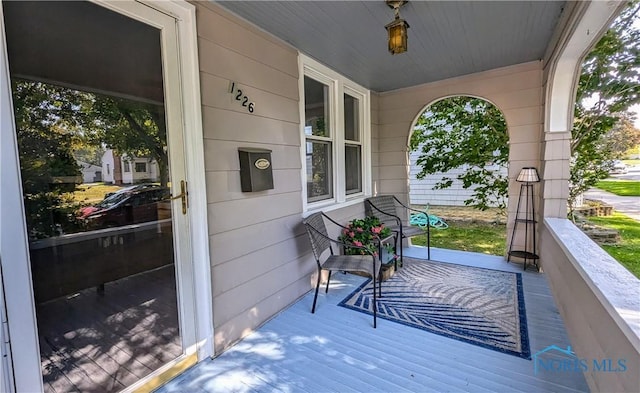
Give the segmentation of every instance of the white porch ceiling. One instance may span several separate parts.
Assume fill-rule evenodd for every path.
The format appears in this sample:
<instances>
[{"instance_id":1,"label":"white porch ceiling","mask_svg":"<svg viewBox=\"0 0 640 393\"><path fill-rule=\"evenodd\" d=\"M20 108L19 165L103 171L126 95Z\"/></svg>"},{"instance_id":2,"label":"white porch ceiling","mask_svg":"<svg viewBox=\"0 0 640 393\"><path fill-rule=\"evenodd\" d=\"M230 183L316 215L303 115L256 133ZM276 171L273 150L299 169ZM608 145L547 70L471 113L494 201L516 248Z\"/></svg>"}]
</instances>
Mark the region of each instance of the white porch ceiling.
<instances>
[{"instance_id":1,"label":"white porch ceiling","mask_svg":"<svg viewBox=\"0 0 640 393\"><path fill-rule=\"evenodd\" d=\"M566 1L420 1L412 0L401 8L400 16L409 23L408 52L392 56L387 50L387 34L384 26L393 20L393 11L382 0L372 1L219 1L221 6L285 41L305 53L367 88L381 92L521 63L542 59L553 37L565 5Z\"/></svg>"}]
</instances>

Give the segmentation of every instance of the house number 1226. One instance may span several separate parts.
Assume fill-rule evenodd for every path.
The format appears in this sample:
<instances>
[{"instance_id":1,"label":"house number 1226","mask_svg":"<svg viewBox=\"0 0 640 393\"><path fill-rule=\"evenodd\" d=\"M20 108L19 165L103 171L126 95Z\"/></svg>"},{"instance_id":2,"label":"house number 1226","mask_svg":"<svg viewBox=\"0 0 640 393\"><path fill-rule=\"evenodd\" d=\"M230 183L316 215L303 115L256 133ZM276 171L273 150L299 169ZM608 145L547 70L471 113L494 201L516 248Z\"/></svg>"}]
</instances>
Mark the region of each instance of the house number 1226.
<instances>
[{"instance_id":1,"label":"house number 1226","mask_svg":"<svg viewBox=\"0 0 640 393\"><path fill-rule=\"evenodd\" d=\"M241 89L236 86L235 82L230 82L230 86L229 91L235 98L235 100L240 102L242 106L246 108L251 113L253 113L256 105L252 102L250 102L248 96L245 95Z\"/></svg>"}]
</instances>

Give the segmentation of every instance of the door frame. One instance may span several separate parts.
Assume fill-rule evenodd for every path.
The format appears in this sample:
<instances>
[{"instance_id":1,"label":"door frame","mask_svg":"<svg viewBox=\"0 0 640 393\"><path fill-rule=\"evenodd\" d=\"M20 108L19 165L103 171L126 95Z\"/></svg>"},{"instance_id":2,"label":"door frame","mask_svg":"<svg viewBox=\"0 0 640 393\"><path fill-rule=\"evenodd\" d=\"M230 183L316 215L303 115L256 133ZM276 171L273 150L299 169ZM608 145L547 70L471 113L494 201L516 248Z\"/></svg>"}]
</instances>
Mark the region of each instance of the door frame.
<instances>
[{"instance_id":1,"label":"door frame","mask_svg":"<svg viewBox=\"0 0 640 393\"><path fill-rule=\"evenodd\" d=\"M189 185L189 212L188 227L191 254L189 268L181 272L188 275L193 288L182 288L191 291L192 304L185 305L191 309L186 315L194 319L186 321L182 318L181 324L193 324L195 339L193 346L183 349L187 355L196 355L198 362L214 354L211 280L204 161L203 140L195 7L183 0L164 1L160 0L145 0L137 2L175 18L178 69L180 75L165 75L165 78L178 78L176 82L181 94L180 105L182 120L184 146L182 150L186 180ZM0 252L4 278L6 308L13 359L12 365L16 391L39 391L43 389L40 365L39 346L29 260L27 231L25 221L15 128L11 97L11 90L2 4L0 2L0 163L0 188L4 190L16 190L16 192L1 192L0 197ZM139 21L146 21L144 16L125 10L122 2L108 2L89 0L99 5L114 10ZM175 202L174 211L179 211L179 201Z\"/></svg>"}]
</instances>

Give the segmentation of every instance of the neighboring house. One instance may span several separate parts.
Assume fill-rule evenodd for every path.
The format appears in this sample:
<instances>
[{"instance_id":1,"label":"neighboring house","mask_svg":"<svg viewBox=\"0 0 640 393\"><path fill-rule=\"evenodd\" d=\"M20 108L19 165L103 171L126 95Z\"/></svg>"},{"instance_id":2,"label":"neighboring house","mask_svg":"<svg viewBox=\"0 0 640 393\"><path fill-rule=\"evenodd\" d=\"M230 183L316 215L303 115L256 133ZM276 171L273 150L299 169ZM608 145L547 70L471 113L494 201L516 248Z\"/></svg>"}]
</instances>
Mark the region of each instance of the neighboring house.
<instances>
[{"instance_id":1,"label":"neighboring house","mask_svg":"<svg viewBox=\"0 0 640 393\"><path fill-rule=\"evenodd\" d=\"M464 201L470 198L475 187L464 189L461 181L457 179L457 176L465 172L465 168L461 167L444 173L437 173L428 175L421 179L416 178L421 169L417 164L417 160L421 154L418 150L410 153L409 157L410 161L409 184L409 200L412 205L433 205L456 206L465 206ZM452 186L445 189L432 189L443 177L447 177L453 180ZM508 176L508 169L494 165L486 168L495 171L500 171L501 175ZM489 206L498 206L497 201Z\"/></svg>"},{"instance_id":2,"label":"neighboring house","mask_svg":"<svg viewBox=\"0 0 640 393\"><path fill-rule=\"evenodd\" d=\"M83 181L83 183L87 183L100 182L102 181L102 174L103 168L99 166L81 161L77 161L77 162L81 169Z\"/></svg>"},{"instance_id":3,"label":"neighboring house","mask_svg":"<svg viewBox=\"0 0 640 393\"><path fill-rule=\"evenodd\" d=\"M515 180L522 167L537 166L541 179L535 191L538 218L540 261L555 297L538 300L556 303L580 357L599 357L608 348L615 348L630 359L638 359L640 328L627 326L625 321L637 311L634 297L602 295L611 285L622 294L634 283L619 270L601 264L607 258L566 219L572 119L576 82L582 59L624 4L620 2L409 2L401 12L411 25L408 53L392 56L388 52L384 26L394 15L384 2L272 2L150 1L140 2L2 2L0 52L1 207L0 240L3 327L0 331L1 350L0 390L32 392L43 390L37 311L29 252L41 251L43 268L65 267L59 274L45 275L45 284L57 291L57 281L95 269L89 257L112 252L112 258L102 257L100 268L112 273L111 261L118 261L118 274L127 272L126 257L137 256L129 264L152 261L156 255L174 261L172 285L155 288L176 294L172 305L177 328L159 331L162 336L180 332L173 356L156 348L140 330L159 322L150 315L138 327L127 323L134 313L122 312L113 329L128 333L133 353L164 360L136 383L164 379L226 350L311 290L316 267L301 221L312 212L324 210L342 222L364 215L364 199L375 194L395 194L406 203L409 191L409 158L407 147L412 124L430 103L455 94L484 97L504 113L510 140L508 234L513 226L519 185ZM26 226L15 127L11 115L11 75L135 99L161 107L166 121L171 180L171 219L29 242ZM238 149L263 149L264 159L243 173L270 168L274 187L243 193ZM119 157L103 159L103 180L112 183L125 182L125 169L135 172L136 164L153 180L150 161L134 161L126 168ZM593 391L613 391L637 382L637 373L587 377ZM68 336L69 343L91 348L90 361L100 348L119 360L130 353ZM63 252L73 242L83 242L86 259ZM608 281L591 277L589 271L606 271ZM152 307L155 298L139 298L139 307ZM129 242L136 241L149 252L132 252ZM95 379L111 380L95 365ZM99 293L105 294L105 284L92 277ZM56 359L45 372L59 373ZM55 319L71 320L76 313L60 314ZM272 351L264 356L288 356Z\"/></svg>"},{"instance_id":4,"label":"neighboring house","mask_svg":"<svg viewBox=\"0 0 640 393\"><path fill-rule=\"evenodd\" d=\"M114 184L133 184L143 182L155 182L159 181L158 167L157 162L153 159L141 157L117 156L112 149L107 149L102 157L102 170L104 182Z\"/></svg>"}]
</instances>

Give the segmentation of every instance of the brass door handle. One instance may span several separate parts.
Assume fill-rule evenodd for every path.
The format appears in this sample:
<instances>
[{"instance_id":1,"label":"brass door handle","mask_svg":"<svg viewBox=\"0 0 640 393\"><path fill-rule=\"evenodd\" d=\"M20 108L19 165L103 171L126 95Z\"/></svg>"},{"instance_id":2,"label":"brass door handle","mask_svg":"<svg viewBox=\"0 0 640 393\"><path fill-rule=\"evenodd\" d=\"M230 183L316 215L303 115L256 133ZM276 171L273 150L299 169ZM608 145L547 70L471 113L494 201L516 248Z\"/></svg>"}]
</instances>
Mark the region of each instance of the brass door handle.
<instances>
[{"instance_id":1,"label":"brass door handle","mask_svg":"<svg viewBox=\"0 0 640 393\"><path fill-rule=\"evenodd\" d=\"M181 199L182 205L182 211L183 215L186 215L188 206L188 196L187 183L183 180L181 180L180 185L181 189L181 193L175 196L171 196L171 200Z\"/></svg>"}]
</instances>

